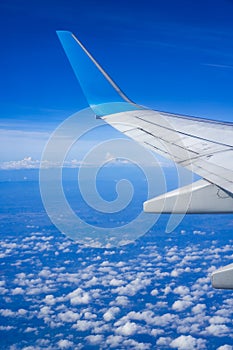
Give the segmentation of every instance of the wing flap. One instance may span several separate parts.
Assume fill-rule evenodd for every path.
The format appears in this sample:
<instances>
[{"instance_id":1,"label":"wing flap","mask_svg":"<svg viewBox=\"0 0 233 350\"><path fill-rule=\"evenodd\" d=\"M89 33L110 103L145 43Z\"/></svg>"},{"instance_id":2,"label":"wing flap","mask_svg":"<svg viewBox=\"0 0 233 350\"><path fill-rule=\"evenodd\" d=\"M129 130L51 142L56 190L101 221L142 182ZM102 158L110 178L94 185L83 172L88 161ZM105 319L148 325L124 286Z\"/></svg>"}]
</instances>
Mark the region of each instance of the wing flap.
<instances>
[{"instance_id":1,"label":"wing flap","mask_svg":"<svg viewBox=\"0 0 233 350\"><path fill-rule=\"evenodd\" d=\"M170 159L196 173L208 181L215 184L229 192L233 193L233 163L228 160L233 158L233 146L231 145L233 138L233 127L230 127L232 139L228 140L230 134L228 130L228 135L225 139L223 130L227 127L221 123L209 122L184 118L175 116L173 118L169 115L155 111L142 111L132 111L106 116L103 119L115 128L131 138L159 154ZM216 140L214 140L213 130L215 130ZM158 119L160 115L160 124Z\"/></svg>"},{"instance_id":2,"label":"wing flap","mask_svg":"<svg viewBox=\"0 0 233 350\"><path fill-rule=\"evenodd\" d=\"M233 198L226 192L221 189L217 186L208 182L208 181L202 179L191 184L156 197L145 202L144 203L144 211L150 213L164 213L168 214L172 213L177 214L190 213L188 214L207 213L233 213Z\"/></svg>"}]
</instances>

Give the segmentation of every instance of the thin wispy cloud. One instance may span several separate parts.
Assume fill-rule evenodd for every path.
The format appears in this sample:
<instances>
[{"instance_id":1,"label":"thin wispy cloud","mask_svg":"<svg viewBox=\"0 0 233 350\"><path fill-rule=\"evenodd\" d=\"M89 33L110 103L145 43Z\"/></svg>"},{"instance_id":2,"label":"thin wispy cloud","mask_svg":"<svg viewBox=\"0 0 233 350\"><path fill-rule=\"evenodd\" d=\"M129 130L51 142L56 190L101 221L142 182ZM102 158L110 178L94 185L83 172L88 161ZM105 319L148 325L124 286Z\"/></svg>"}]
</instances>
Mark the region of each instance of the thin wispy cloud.
<instances>
[{"instance_id":1,"label":"thin wispy cloud","mask_svg":"<svg viewBox=\"0 0 233 350\"><path fill-rule=\"evenodd\" d=\"M233 69L233 65L222 64L212 63L203 63L202 65L215 68L226 69Z\"/></svg>"}]
</instances>

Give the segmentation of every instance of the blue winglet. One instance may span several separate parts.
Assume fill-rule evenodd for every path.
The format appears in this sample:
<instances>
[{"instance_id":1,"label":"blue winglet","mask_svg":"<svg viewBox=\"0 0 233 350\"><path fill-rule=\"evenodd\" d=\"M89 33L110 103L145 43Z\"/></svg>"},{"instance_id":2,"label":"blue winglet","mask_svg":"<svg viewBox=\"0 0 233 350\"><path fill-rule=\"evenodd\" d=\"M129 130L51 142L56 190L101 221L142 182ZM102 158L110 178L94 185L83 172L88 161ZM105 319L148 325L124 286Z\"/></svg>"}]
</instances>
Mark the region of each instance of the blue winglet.
<instances>
[{"instance_id":1,"label":"blue winglet","mask_svg":"<svg viewBox=\"0 0 233 350\"><path fill-rule=\"evenodd\" d=\"M119 112L140 109L142 108L130 100L120 89L80 42L71 32L65 31L56 31L65 52L87 100L91 108L92 108L96 115L102 116Z\"/></svg>"}]
</instances>

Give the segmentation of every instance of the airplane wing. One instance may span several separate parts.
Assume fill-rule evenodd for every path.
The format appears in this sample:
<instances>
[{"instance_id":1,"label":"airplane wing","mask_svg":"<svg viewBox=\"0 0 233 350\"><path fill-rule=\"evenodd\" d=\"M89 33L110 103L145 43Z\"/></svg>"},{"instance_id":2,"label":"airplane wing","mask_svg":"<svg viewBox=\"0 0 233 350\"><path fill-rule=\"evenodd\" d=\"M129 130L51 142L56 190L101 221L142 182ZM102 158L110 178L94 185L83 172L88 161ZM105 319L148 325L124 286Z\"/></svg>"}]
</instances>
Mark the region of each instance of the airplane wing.
<instances>
[{"instance_id":1,"label":"airplane wing","mask_svg":"<svg viewBox=\"0 0 233 350\"><path fill-rule=\"evenodd\" d=\"M151 110L136 104L128 98L74 35L66 31L58 31L57 33L66 54L83 90L87 100L97 117L104 120L119 131L157 153L198 174L202 179L184 187L151 199L144 203L144 211L154 213L160 212L169 213L233 213L233 161L233 124ZM214 288L233 289L233 264L216 271L212 274L212 284ZM188 209L185 199L191 193L191 198Z\"/></svg>"}]
</instances>

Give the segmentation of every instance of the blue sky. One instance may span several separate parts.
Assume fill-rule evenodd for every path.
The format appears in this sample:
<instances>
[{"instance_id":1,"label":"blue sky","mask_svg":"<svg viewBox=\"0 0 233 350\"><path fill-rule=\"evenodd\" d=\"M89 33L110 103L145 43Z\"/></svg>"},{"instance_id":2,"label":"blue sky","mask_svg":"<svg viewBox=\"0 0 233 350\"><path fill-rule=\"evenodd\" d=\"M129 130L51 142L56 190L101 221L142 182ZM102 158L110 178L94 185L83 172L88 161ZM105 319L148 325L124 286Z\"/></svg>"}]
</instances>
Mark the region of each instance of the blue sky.
<instances>
[{"instance_id":1,"label":"blue sky","mask_svg":"<svg viewBox=\"0 0 233 350\"><path fill-rule=\"evenodd\" d=\"M233 76L233 24L232 19L233 5L231 1L143 1L52 1L10 1L2 0L0 6L1 48L1 73L2 91L0 103L1 117L1 136L5 146L1 161L18 160L28 156L39 157L46 138L56 125L74 112L87 106L85 99L54 31L62 29L72 31L83 43L128 96L136 102L161 110L222 120L233 121L233 92L232 88ZM34 132L40 132L36 140ZM17 144L17 150L11 146ZM19 135L19 130L25 133Z\"/></svg>"},{"instance_id":2,"label":"blue sky","mask_svg":"<svg viewBox=\"0 0 233 350\"><path fill-rule=\"evenodd\" d=\"M0 287L0 346L15 349L110 349L157 349L198 350L203 349L232 350L232 333L233 300L231 291L213 290L209 276L215 269L230 263L233 255L232 232L233 221L229 215L187 215L173 233L165 234L168 216L163 214L153 228L133 243L119 248L97 249L80 245L64 236L50 220L42 203L37 171L24 171L30 166L38 168L42 149L54 128L73 113L88 106L57 37L56 30L70 30L77 36L128 96L134 101L161 110L222 120L233 121L232 89L233 75L233 1L183 0L138 1L42 0L0 0L1 51L0 60L1 91L0 108L0 137L2 145L0 169L24 169L20 171L0 171L1 202ZM77 185L77 168L72 173L74 181L64 181L64 193L77 215L96 226L111 227L116 223L120 229L132 219L128 211L114 215L99 215L82 203L80 189ZM127 177L132 174L127 168L108 177L108 167L102 167L97 185L103 198L114 200L116 179L127 172ZM119 135L108 126L103 126L83 139L81 153L98 142ZM142 207L145 185L138 171L134 175L132 183L141 180L137 185L131 214L136 218ZM170 175L167 186L171 186L174 170L169 168ZM112 154L106 154L106 158L111 159Z\"/></svg>"}]
</instances>

